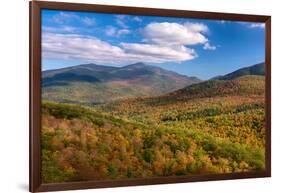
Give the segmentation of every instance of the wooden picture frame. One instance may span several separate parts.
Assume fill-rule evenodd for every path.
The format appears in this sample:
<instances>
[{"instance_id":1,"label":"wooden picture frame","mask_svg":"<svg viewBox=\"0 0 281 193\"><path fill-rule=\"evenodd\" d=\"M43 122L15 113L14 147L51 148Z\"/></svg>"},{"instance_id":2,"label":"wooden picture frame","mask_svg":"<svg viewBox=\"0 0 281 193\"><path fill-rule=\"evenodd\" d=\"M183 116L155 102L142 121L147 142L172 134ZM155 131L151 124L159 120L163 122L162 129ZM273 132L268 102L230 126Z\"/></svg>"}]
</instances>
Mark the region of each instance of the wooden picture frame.
<instances>
[{"instance_id":1,"label":"wooden picture frame","mask_svg":"<svg viewBox=\"0 0 281 193\"><path fill-rule=\"evenodd\" d=\"M129 186L159 184L188 182L235 179L271 177L271 16L224 13L218 13L194 11L174 10L162 9L131 7L85 4L67 3L58 2L32 1L30 4L30 167L30 192L70 190L81 189ZM41 142L40 138L41 130L41 9L73 11L107 13L136 15L163 16L167 17L188 18L217 20L250 22L260 22L265 23L265 73L265 125L266 129L265 160L265 170L256 172L227 173L221 174L202 174L187 176L175 176L144 178L109 180L72 182L66 183L54 183L46 184L42 183L41 168Z\"/></svg>"}]
</instances>

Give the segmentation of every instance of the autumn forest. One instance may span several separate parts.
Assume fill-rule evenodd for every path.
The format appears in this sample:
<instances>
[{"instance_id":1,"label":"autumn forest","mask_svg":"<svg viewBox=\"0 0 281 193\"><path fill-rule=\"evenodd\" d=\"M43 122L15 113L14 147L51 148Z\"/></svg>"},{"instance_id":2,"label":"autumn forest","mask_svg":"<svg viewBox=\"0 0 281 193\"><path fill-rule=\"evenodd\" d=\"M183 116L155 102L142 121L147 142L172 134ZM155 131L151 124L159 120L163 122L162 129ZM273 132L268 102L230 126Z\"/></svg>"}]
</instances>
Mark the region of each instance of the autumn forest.
<instances>
[{"instance_id":1,"label":"autumn forest","mask_svg":"<svg viewBox=\"0 0 281 193\"><path fill-rule=\"evenodd\" d=\"M140 178L146 178L164 176L176 176L202 174L211 174L256 171L265 170L265 90L264 67L263 63L239 69L226 75L217 77L204 81L191 77L184 76L152 66L138 63L124 68L113 68L96 65L79 65L75 67L42 72L42 174L44 183L52 183L94 180Z\"/></svg>"}]
</instances>

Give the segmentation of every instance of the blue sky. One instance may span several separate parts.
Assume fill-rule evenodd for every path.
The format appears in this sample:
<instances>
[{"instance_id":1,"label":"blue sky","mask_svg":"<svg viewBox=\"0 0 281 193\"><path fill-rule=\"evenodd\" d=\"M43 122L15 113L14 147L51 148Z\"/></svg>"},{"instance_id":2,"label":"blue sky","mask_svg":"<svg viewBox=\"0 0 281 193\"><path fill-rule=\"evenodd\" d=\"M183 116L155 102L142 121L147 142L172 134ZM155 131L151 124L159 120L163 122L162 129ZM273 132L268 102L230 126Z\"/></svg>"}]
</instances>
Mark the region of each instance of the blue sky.
<instances>
[{"instance_id":1,"label":"blue sky","mask_svg":"<svg viewBox=\"0 0 281 193\"><path fill-rule=\"evenodd\" d=\"M184 19L180 18L124 15L78 12L47 10L42 10L42 70L54 69L81 64L92 63L103 65L118 66L122 66L138 62L143 62L148 64L157 66L189 76L196 76L202 79L208 79L218 75L222 75L233 71L242 67L248 66L265 61L265 32L263 23L237 22L218 20Z\"/></svg>"}]
</instances>

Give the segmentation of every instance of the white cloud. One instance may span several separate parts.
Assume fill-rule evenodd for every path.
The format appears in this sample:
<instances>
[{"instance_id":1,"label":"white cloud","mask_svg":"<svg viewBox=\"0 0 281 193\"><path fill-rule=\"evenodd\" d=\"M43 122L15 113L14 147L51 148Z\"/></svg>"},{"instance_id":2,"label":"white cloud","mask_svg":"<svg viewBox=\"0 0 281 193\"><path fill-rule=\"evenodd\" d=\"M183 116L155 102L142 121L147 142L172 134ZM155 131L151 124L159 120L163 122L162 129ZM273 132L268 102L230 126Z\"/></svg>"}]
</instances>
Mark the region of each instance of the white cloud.
<instances>
[{"instance_id":1,"label":"white cloud","mask_svg":"<svg viewBox=\"0 0 281 193\"><path fill-rule=\"evenodd\" d=\"M133 21L138 22L142 22L142 19L140 17L136 16L132 18Z\"/></svg>"},{"instance_id":2,"label":"white cloud","mask_svg":"<svg viewBox=\"0 0 281 193\"><path fill-rule=\"evenodd\" d=\"M61 34L64 32L55 32L55 30L45 30L42 37L42 47L44 60L45 59L76 60L80 62L91 62L99 64L129 64L137 62L159 63L174 62L179 62L191 60L197 57L195 50L187 47L193 45L203 45L203 49L210 50L215 50L216 46L210 44L208 39L205 36L209 29L206 25L198 23L183 23L185 24L162 22L164 23L149 23L144 29L140 30L144 40L142 43L136 42L123 42L118 45L113 45L96 37L92 36L78 35L70 31L68 34ZM128 28L119 28L112 26L107 26L104 31L106 36L118 37L132 33ZM125 16L119 15L115 18L121 21L125 20Z\"/></svg>"},{"instance_id":3,"label":"white cloud","mask_svg":"<svg viewBox=\"0 0 281 193\"><path fill-rule=\"evenodd\" d=\"M183 61L190 60L196 57L196 54L194 50L183 46L167 47L158 45L148 44L143 44L121 43L120 46L115 46L110 44L95 37L89 36L84 36L72 34L61 34L43 33L42 40L42 50L44 60L45 59L76 60L80 62L92 62L100 64L130 64L136 62L149 62L154 63L175 62L179 62Z\"/></svg>"},{"instance_id":4,"label":"white cloud","mask_svg":"<svg viewBox=\"0 0 281 193\"><path fill-rule=\"evenodd\" d=\"M72 33L77 32L77 28L71 26L67 26L55 27L43 26L42 28L43 32L59 33Z\"/></svg>"},{"instance_id":5,"label":"white cloud","mask_svg":"<svg viewBox=\"0 0 281 193\"><path fill-rule=\"evenodd\" d=\"M117 31L117 35L118 37L122 35L130 34L132 32L130 30L126 29L122 29Z\"/></svg>"},{"instance_id":6,"label":"white cloud","mask_svg":"<svg viewBox=\"0 0 281 193\"><path fill-rule=\"evenodd\" d=\"M107 26L105 30L105 34L108 36L117 37L119 37L123 35L126 35L131 33L131 31L127 29L118 29L112 26Z\"/></svg>"},{"instance_id":7,"label":"white cloud","mask_svg":"<svg viewBox=\"0 0 281 193\"><path fill-rule=\"evenodd\" d=\"M216 46L212 45L208 42L204 44L203 49L206 50L216 50Z\"/></svg>"},{"instance_id":8,"label":"white cloud","mask_svg":"<svg viewBox=\"0 0 281 193\"><path fill-rule=\"evenodd\" d=\"M74 13L63 11L65 12L60 12L52 17L51 16L51 21L60 24L65 24L70 23L74 21L77 21L87 26L92 26L96 24L96 22L94 18L92 18L85 16L80 16Z\"/></svg>"},{"instance_id":9,"label":"white cloud","mask_svg":"<svg viewBox=\"0 0 281 193\"><path fill-rule=\"evenodd\" d=\"M247 26L250 28L265 28L265 24L263 23L252 23Z\"/></svg>"},{"instance_id":10,"label":"white cloud","mask_svg":"<svg viewBox=\"0 0 281 193\"><path fill-rule=\"evenodd\" d=\"M125 54L122 49L116 46L112 46L112 45L106 42L100 40L94 37L77 35L73 34L59 34L43 33L42 40L42 44L43 58L56 59L87 61L94 61L98 63L112 63L114 56L121 56Z\"/></svg>"},{"instance_id":11,"label":"white cloud","mask_svg":"<svg viewBox=\"0 0 281 193\"><path fill-rule=\"evenodd\" d=\"M105 34L108 36L114 36L116 33L117 29L115 27L111 26L107 26L105 30Z\"/></svg>"},{"instance_id":12,"label":"white cloud","mask_svg":"<svg viewBox=\"0 0 281 193\"><path fill-rule=\"evenodd\" d=\"M162 23L151 23L146 26L143 31L144 37L145 37L145 41L165 45L190 45L203 44L207 42L209 40L202 34L206 32L207 32L208 29L206 25L195 23L184 23L186 24L172 23L164 22Z\"/></svg>"},{"instance_id":13,"label":"white cloud","mask_svg":"<svg viewBox=\"0 0 281 193\"><path fill-rule=\"evenodd\" d=\"M53 22L57 23L62 24L68 21L75 19L79 19L79 16L73 13L63 12L59 12L59 13L55 15L51 18L52 22Z\"/></svg>"},{"instance_id":14,"label":"white cloud","mask_svg":"<svg viewBox=\"0 0 281 193\"><path fill-rule=\"evenodd\" d=\"M126 23L126 16L124 15L118 15L114 16L116 17L116 24L121 27L124 28L129 28L127 24Z\"/></svg>"},{"instance_id":15,"label":"white cloud","mask_svg":"<svg viewBox=\"0 0 281 193\"><path fill-rule=\"evenodd\" d=\"M59 12L59 16L62 18L78 18L79 16L73 13L72 13L65 11L63 12Z\"/></svg>"},{"instance_id":16,"label":"white cloud","mask_svg":"<svg viewBox=\"0 0 281 193\"><path fill-rule=\"evenodd\" d=\"M201 33L205 33L209 31L207 30L209 30L207 26L201 23L193 23L187 22L185 23L184 24L184 25L187 29L191 31Z\"/></svg>"},{"instance_id":17,"label":"white cloud","mask_svg":"<svg viewBox=\"0 0 281 193\"><path fill-rule=\"evenodd\" d=\"M223 24L221 25L225 24L234 23L233 21L225 20L216 20L215 22L219 24Z\"/></svg>"},{"instance_id":18,"label":"white cloud","mask_svg":"<svg viewBox=\"0 0 281 193\"><path fill-rule=\"evenodd\" d=\"M263 28L261 29L265 28L265 24L263 23L248 22L236 22L247 27L248 28L254 29L255 28Z\"/></svg>"},{"instance_id":19,"label":"white cloud","mask_svg":"<svg viewBox=\"0 0 281 193\"><path fill-rule=\"evenodd\" d=\"M187 48L184 46L167 47L159 45L149 44L128 43L120 43L121 47L128 53L138 55L143 55L143 57L150 57L154 62L159 63L171 61L177 62L189 60L193 59L197 56L196 55L195 51L193 49Z\"/></svg>"},{"instance_id":20,"label":"white cloud","mask_svg":"<svg viewBox=\"0 0 281 193\"><path fill-rule=\"evenodd\" d=\"M84 17L82 18L81 19L82 23L83 23L88 26L92 26L96 24L96 20L94 18Z\"/></svg>"}]
</instances>

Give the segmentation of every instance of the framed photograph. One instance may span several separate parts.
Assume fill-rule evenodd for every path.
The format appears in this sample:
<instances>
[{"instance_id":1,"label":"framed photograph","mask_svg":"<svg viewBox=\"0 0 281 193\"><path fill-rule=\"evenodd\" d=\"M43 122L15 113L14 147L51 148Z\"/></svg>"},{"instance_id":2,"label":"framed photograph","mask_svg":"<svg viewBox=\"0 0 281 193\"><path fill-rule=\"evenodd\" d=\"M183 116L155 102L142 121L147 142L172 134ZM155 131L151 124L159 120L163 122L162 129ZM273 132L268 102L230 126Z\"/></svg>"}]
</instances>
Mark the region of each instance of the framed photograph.
<instances>
[{"instance_id":1,"label":"framed photograph","mask_svg":"<svg viewBox=\"0 0 281 193\"><path fill-rule=\"evenodd\" d=\"M114 6L32 1L30 5L30 192L140 185L233 179L271 177L271 16L221 13Z\"/></svg>"}]
</instances>

